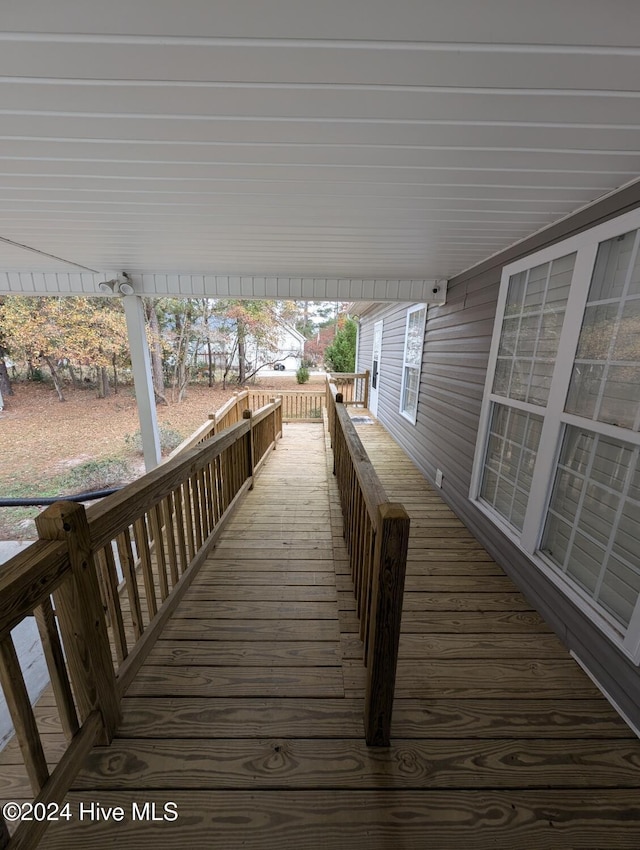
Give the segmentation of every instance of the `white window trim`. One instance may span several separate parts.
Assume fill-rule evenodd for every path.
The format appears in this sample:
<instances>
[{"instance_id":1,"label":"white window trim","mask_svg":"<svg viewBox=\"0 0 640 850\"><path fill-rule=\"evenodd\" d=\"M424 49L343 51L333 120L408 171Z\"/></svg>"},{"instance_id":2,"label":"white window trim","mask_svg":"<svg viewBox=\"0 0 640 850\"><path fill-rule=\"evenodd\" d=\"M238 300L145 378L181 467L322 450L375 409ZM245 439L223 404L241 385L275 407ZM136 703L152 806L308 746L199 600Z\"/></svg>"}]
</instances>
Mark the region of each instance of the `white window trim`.
<instances>
[{"instance_id":1,"label":"white window trim","mask_svg":"<svg viewBox=\"0 0 640 850\"><path fill-rule=\"evenodd\" d=\"M406 317L405 328L405 335L402 368L399 409L399 413L408 421L415 426L417 419L417 411L419 403L419 388L422 370L422 362L424 351L424 341L428 308L427 303L421 303L408 308ZM403 403L405 387L405 371L408 365L406 361L407 347L410 317L414 313L421 310L425 311L424 319L421 330L421 341L420 348L421 352L420 365L418 368L418 388L415 415L403 409ZM413 364L408 364L413 368Z\"/></svg>"},{"instance_id":2,"label":"white window trim","mask_svg":"<svg viewBox=\"0 0 640 850\"><path fill-rule=\"evenodd\" d=\"M640 209L637 209L518 260L503 268L484 390L471 479L469 498L517 547L521 549L543 574L617 645L635 664L640 664L640 595L626 631L576 585L568 581L538 549L540 544L564 430L567 425L574 425L599 434L608 435L627 443L640 445L640 434L628 430L563 412L594 265L599 243L631 230L640 229ZM484 461L489 434L491 404L496 403L538 414L541 407L493 394L492 390L510 277L518 273L575 252L576 258L555 367L543 420L543 426L523 530L519 535L491 505L481 500L480 493Z\"/></svg>"}]
</instances>

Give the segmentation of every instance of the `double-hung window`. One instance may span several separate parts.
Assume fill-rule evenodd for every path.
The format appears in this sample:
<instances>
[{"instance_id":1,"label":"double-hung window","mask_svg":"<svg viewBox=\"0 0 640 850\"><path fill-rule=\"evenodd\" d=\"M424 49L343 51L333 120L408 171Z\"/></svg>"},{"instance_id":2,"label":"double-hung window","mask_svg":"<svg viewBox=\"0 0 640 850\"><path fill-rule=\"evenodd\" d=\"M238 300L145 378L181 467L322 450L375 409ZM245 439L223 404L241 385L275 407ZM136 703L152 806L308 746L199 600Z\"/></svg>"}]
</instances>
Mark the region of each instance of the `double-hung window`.
<instances>
[{"instance_id":1,"label":"double-hung window","mask_svg":"<svg viewBox=\"0 0 640 850\"><path fill-rule=\"evenodd\" d=\"M640 211L634 211L507 266L503 272L475 460L471 498L542 570L636 662L640 662L640 341Z\"/></svg>"},{"instance_id":2,"label":"double-hung window","mask_svg":"<svg viewBox=\"0 0 640 850\"><path fill-rule=\"evenodd\" d=\"M407 315L405 335L405 340L399 412L413 424L416 422L425 328L427 309L426 305L422 304L409 308Z\"/></svg>"}]
</instances>

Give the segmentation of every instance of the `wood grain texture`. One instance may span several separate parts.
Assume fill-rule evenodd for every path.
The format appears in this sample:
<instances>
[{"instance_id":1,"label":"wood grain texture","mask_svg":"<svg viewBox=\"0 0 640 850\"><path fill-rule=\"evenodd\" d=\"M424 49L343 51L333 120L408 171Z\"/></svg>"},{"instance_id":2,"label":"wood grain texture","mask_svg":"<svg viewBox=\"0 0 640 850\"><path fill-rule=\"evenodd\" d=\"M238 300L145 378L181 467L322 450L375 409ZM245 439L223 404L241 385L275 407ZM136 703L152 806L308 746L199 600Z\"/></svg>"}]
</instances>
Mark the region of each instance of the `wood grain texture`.
<instances>
[{"instance_id":1,"label":"wood grain texture","mask_svg":"<svg viewBox=\"0 0 640 850\"><path fill-rule=\"evenodd\" d=\"M637 787L640 754L635 741L573 740L569 753L560 742L553 740L478 740L471 750L467 741L431 740L397 740L388 748L368 747L364 741L326 739L320 749L315 740L277 738L272 740L191 739L164 743L160 753L156 741L129 739L125 742L114 741L108 749L93 749L73 785L73 790L141 790L171 787L178 790L211 788L262 789L326 788L352 790L436 788L475 789L479 788L538 787Z\"/></svg>"},{"instance_id":2,"label":"wood grain texture","mask_svg":"<svg viewBox=\"0 0 640 850\"><path fill-rule=\"evenodd\" d=\"M189 846L195 850L211 850L213 835L217 846L226 850L273 850L320 847L324 850L387 850L398 847L401 837L403 850L459 850L468 846L472 834L474 850L513 850L520 847L535 850L560 850L567 847L583 850L636 850L640 807L634 791L584 792L524 791L410 792L382 795L378 792L305 791L229 792L190 791L174 794L180 816L176 823L141 823L128 819L122 824L54 824L46 835L44 850L105 850L114 846L115 835L120 846L151 850ZM123 792L103 792L100 799L105 805L131 807L131 795ZM160 811L167 798L166 792L148 792ZM84 791L67 797L74 807L83 799Z\"/></svg>"}]
</instances>

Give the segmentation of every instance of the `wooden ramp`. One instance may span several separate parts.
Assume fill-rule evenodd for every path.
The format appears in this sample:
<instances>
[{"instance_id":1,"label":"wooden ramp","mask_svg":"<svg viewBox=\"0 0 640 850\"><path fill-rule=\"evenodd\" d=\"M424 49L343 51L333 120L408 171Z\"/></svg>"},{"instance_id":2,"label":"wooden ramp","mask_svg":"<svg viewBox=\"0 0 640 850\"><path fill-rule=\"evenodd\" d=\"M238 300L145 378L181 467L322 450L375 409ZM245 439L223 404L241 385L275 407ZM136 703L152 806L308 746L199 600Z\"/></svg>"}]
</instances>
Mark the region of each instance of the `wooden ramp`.
<instances>
[{"instance_id":1,"label":"wooden ramp","mask_svg":"<svg viewBox=\"0 0 640 850\"><path fill-rule=\"evenodd\" d=\"M125 698L123 722L111 747L94 749L68 796L74 819L51 825L41 846L58 850L189 848L193 850L491 850L637 850L640 846L640 744L505 576L447 508L380 426L363 426L359 429L391 497L402 501L411 515L412 527L392 747L370 751L363 742L364 673L335 487L327 466L321 425L289 425L283 438L178 609ZM79 804L124 807L124 822L78 816ZM145 803L154 803L157 820L133 819ZM163 805L176 803L178 820L162 820Z\"/></svg>"}]
</instances>

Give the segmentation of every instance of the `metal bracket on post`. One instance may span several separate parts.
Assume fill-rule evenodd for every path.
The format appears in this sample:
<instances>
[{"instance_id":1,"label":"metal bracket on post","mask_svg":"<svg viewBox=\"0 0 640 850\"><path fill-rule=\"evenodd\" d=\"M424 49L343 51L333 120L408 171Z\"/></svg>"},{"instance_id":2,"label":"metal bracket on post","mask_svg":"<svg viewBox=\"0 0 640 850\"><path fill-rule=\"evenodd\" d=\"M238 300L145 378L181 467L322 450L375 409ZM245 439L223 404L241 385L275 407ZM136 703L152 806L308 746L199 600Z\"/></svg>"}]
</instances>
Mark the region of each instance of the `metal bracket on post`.
<instances>
[{"instance_id":1,"label":"metal bracket on post","mask_svg":"<svg viewBox=\"0 0 640 850\"><path fill-rule=\"evenodd\" d=\"M253 433L253 415L251 410L248 409L243 411L242 418L249 421L248 442L247 460L248 472L248 477L250 481L249 489L252 490L254 485L254 477L255 459Z\"/></svg>"}]
</instances>

